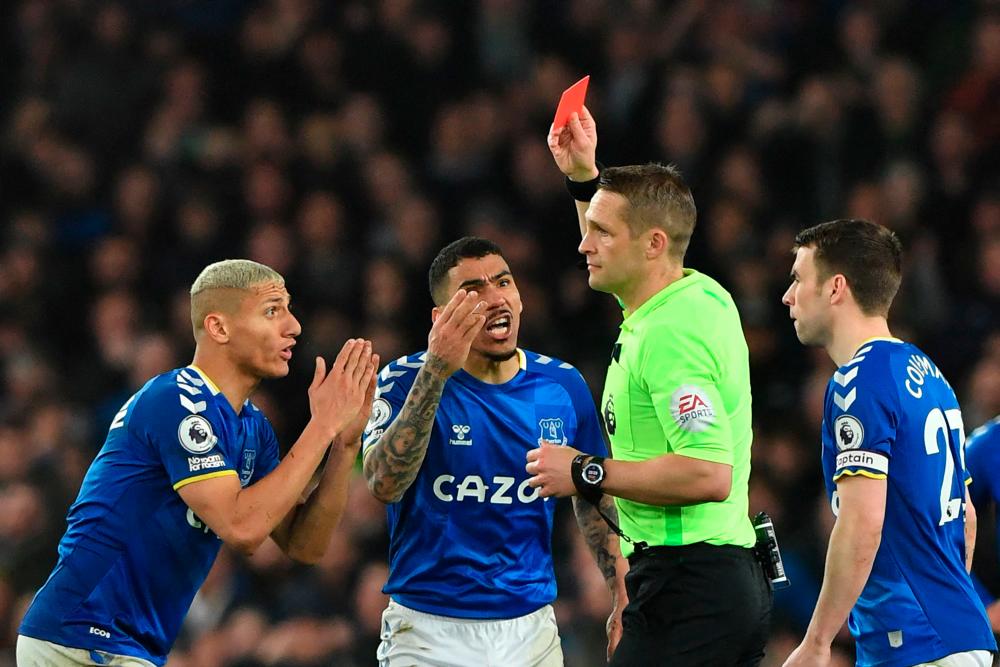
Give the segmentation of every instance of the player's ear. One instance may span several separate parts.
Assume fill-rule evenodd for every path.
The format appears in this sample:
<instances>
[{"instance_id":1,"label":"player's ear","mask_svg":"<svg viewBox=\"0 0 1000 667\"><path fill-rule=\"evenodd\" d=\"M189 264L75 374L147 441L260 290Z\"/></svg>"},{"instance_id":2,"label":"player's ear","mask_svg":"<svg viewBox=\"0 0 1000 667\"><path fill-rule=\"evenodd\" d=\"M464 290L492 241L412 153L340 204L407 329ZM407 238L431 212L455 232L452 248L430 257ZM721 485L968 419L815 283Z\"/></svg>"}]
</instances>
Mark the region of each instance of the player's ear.
<instances>
[{"instance_id":1,"label":"player's ear","mask_svg":"<svg viewBox=\"0 0 1000 667\"><path fill-rule=\"evenodd\" d=\"M204 329L206 334L214 341L219 344L224 344L229 342L231 335L231 327L224 314L216 312L213 312L206 315L204 321Z\"/></svg>"},{"instance_id":2,"label":"player's ear","mask_svg":"<svg viewBox=\"0 0 1000 667\"><path fill-rule=\"evenodd\" d=\"M440 315L442 309L438 306L433 306L431 313L431 317L432 323L435 322Z\"/></svg>"},{"instance_id":3,"label":"player's ear","mask_svg":"<svg viewBox=\"0 0 1000 667\"><path fill-rule=\"evenodd\" d=\"M843 274L836 274L830 278L831 292L830 299L832 304L839 304L843 303L847 296L849 287L845 277Z\"/></svg>"},{"instance_id":4,"label":"player's ear","mask_svg":"<svg viewBox=\"0 0 1000 667\"><path fill-rule=\"evenodd\" d=\"M648 259L654 259L666 253L669 246L669 239L664 230L654 227L646 232L647 237L645 245L645 254Z\"/></svg>"}]
</instances>

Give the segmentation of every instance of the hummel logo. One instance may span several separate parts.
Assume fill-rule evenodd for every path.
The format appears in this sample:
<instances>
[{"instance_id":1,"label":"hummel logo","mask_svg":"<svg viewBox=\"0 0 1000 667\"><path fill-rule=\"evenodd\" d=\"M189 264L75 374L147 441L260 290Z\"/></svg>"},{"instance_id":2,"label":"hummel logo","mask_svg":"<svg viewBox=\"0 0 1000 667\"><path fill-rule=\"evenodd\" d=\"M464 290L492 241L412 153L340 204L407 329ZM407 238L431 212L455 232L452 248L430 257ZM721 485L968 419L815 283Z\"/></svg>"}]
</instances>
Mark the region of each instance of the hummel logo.
<instances>
[{"instance_id":1,"label":"hummel logo","mask_svg":"<svg viewBox=\"0 0 1000 667\"><path fill-rule=\"evenodd\" d=\"M455 445L470 446L472 445L472 440L466 438L471 429L469 425L453 424L451 428L455 436L456 437L449 440L449 444Z\"/></svg>"}]
</instances>

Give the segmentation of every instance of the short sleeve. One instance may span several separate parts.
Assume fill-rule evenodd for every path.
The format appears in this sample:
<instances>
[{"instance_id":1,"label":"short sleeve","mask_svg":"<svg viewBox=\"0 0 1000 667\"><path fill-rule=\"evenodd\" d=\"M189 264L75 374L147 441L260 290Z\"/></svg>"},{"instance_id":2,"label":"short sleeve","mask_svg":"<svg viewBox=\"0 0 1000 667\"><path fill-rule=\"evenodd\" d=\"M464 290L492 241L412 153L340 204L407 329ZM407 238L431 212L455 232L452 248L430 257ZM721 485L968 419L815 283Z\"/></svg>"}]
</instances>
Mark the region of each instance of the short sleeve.
<instances>
[{"instance_id":1,"label":"short sleeve","mask_svg":"<svg viewBox=\"0 0 1000 667\"><path fill-rule=\"evenodd\" d=\"M384 432L394 421L405 404L406 398L422 363L410 361L405 357L392 362L383 368L379 375L379 380L372 406L371 414L363 436L363 456L367 454L379 440Z\"/></svg>"},{"instance_id":2,"label":"short sleeve","mask_svg":"<svg viewBox=\"0 0 1000 667\"><path fill-rule=\"evenodd\" d=\"M718 385L719 366L706 341L691 335L683 336L678 335L647 342L642 361L641 377L649 394L659 422L673 453L697 459L730 465L734 463L733 438L730 423Z\"/></svg>"},{"instance_id":3,"label":"short sleeve","mask_svg":"<svg viewBox=\"0 0 1000 667\"><path fill-rule=\"evenodd\" d=\"M845 476L864 476L877 479L886 479L889 472L889 465L895 440L899 414L898 398L895 393L873 382L866 382L866 371L874 377L878 368L864 368L860 374L849 371L835 374L827 399L825 421L828 426L830 439L836 448L832 480L836 481Z\"/></svg>"},{"instance_id":4,"label":"short sleeve","mask_svg":"<svg viewBox=\"0 0 1000 667\"><path fill-rule=\"evenodd\" d=\"M607 455L607 449L603 436L601 424L586 382L578 370L572 371L572 378L567 387L577 419L577 425L576 440L572 445L581 452L588 454L602 457Z\"/></svg>"},{"instance_id":5,"label":"short sleeve","mask_svg":"<svg viewBox=\"0 0 1000 667\"><path fill-rule=\"evenodd\" d=\"M178 489L188 484L205 479L227 475L237 475L234 462L229 459L219 435L223 432L216 412L212 407L207 387L189 384L178 374L176 383L164 382L153 387L142 395L128 426L142 441L147 442L163 464L173 488Z\"/></svg>"}]
</instances>

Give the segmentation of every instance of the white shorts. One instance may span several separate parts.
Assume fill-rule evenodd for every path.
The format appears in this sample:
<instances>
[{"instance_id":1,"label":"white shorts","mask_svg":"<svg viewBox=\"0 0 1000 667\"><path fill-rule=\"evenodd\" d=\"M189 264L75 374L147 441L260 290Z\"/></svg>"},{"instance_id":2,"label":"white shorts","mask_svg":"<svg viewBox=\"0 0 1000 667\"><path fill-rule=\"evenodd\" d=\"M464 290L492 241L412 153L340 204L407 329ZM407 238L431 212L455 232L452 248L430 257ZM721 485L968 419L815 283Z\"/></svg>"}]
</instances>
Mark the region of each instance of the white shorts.
<instances>
[{"instance_id":1,"label":"white shorts","mask_svg":"<svg viewBox=\"0 0 1000 667\"><path fill-rule=\"evenodd\" d=\"M990 651L982 650L977 650L952 654L930 662L917 665L913 667L990 667L993 662L993 655Z\"/></svg>"},{"instance_id":2,"label":"white shorts","mask_svg":"<svg viewBox=\"0 0 1000 667\"><path fill-rule=\"evenodd\" d=\"M499 620L462 619L429 614L414 610L390 600L389 604L382 616L381 642L377 654L380 667L468 667L472 665L487 667L563 667L563 656L553 609L549 604L532 613L518 618Z\"/></svg>"},{"instance_id":3,"label":"white shorts","mask_svg":"<svg viewBox=\"0 0 1000 667\"><path fill-rule=\"evenodd\" d=\"M16 663L19 667L155 667L154 663L140 658L113 654L107 652L67 647L62 645L21 635L18 635L16 649Z\"/></svg>"}]
</instances>

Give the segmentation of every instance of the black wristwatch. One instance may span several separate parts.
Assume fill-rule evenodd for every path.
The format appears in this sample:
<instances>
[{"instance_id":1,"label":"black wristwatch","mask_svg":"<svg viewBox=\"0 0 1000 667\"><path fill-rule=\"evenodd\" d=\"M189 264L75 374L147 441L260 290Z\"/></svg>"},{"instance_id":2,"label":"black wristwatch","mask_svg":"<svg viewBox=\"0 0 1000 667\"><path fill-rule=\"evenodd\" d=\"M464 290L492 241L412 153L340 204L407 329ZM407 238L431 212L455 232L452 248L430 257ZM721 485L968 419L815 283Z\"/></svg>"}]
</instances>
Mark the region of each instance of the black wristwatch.
<instances>
[{"instance_id":1,"label":"black wristwatch","mask_svg":"<svg viewBox=\"0 0 1000 667\"><path fill-rule=\"evenodd\" d=\"M571 469L571 477L580 496L592 504L597 505L603 493L602 487L605 478L604 457L581 454L573 458Z\"/></svg>"}]
</instances>

